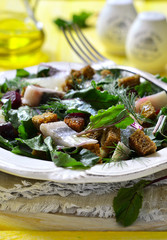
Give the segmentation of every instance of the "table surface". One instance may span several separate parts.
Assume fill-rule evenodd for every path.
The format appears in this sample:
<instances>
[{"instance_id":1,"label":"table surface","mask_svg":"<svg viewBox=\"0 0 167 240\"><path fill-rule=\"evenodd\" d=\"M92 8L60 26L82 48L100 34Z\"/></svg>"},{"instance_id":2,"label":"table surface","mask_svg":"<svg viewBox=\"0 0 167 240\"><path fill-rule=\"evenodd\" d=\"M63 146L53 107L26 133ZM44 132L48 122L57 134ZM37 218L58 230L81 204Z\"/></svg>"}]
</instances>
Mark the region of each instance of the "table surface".
<instances>
[{"instance_id":1,"label":"table surface","mask_svg":"<svg viewBox=\"0 0 167 240\"><path fill-rule=\"evenodd\" d=\"M73 12L74 13L79 12L83 10L93 12L94 14L91 20L94 26L84 30L84 32L88 38L96 47L103 54L118 64L129 65L133 64L124 56L121 57L119 56L110 55L104 48L102 44L99 40L96 31L95 26L95 22L100 11L105 4L105 0L100 0L96 1L91 0L87 1L78 0L59 0L55 1L47 0L40 0L37 11L37 17L44 25L45 37L45 41L39 55L36 59L34 57L34 62L30 61L26 62L20 60L17 62L18 68L26 67L30 65L34 65L41 62L62 61L69 62L82 62L77 56L70 48L67 43L63 35L53 23L53 20L57 17L69 18ZM133 240L140 239L147 240L149 239L154 240L163 239L167 239L167 233L163 232L134 232L78 232L41 232L25 231L21 232L15 231L9 231L13 230L16 223L14 219L11 219L6 222L2 220L0 215L0 230L5 230L0 232L0 239L48 239L46 240L53 239L102 239L116 239ZM167 2L163 1L135 0L135 4L138 11L139 12L147 10L153 10L160 11L167 14ZM0 72L13 67L9 65L6 67L0 64ZM0 10L2 5L7 0L1 0L0 5ZM17 5L15 4L14 9ZM166 75L166 72L163 73ZM12 229L9 227L12 226ZM16 1L12 1L13 3Z\"/></svg>"}]
</instances>

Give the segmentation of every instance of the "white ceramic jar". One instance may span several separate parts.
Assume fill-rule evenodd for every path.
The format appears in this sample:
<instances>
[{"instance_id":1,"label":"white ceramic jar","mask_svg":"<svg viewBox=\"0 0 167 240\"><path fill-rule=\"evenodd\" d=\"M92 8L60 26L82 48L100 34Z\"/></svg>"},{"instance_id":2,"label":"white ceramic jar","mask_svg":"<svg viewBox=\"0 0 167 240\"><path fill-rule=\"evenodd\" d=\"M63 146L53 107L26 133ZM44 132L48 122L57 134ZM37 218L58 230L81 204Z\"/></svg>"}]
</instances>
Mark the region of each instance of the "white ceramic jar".
<instances>
[{"instance_id":1,"label":"white ceramic jar","mask_svg":"<svg viewBox=\"0 0 167 240\"><path fill-rule=\"evenodd\" d=\"M134 22L130 29L127 37L126 48L126 52L127 56L132 64L138 68L153 73L159 73L163 71L167 62L167 24L166 17L162 13L149 11L151 12L144 12L140 13Z\"/></svg>"},{"instance_id":2,"label":"white ceramic jar","mask_svg":"<svg viewBox=\"0 0 167 240\"><path fill-rule=\"evenodd\" d=\"M125 54L125 45L127 33L130 27L137 15L134 5L132 0L107 0L105 5L100 14L97 23L97 32L107 51L114 54L123 55Z\"/></svg>"}]
</instances>

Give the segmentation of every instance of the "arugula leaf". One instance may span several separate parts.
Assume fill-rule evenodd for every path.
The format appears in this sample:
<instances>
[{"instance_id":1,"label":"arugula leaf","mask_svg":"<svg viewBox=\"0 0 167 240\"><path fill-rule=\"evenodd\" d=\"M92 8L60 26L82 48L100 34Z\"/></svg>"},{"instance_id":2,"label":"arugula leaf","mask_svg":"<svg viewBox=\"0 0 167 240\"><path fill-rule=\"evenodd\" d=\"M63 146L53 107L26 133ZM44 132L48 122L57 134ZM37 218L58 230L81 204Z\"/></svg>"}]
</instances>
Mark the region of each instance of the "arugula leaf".
<instances>
[{"instance_id":1,"label":"arugula leaf","mask_svg":"<svg viewBox=\"0 0 167 240\"><path fill-rule=\"evenodd\" d=\"M99 157L97 155L90 151L86 149L82 149L75 157L75 159L79 161L86 167L91 167L95 165L99 161Z\"/></svg>"},{"instance_id":2,"label":"arugula leaf","mask_svg":"<svg viewBox=\"0 0 167 240\"><path fill-rule=\"evenodd\" d=\"M79 98L80 98L91 105L95 110L103 109L107 109L109 107L118 103L119 97L114 95L109 94L107 91L100 92L102 91L98 90L93 86L86 89L78 90L74 91L72 90L64 96L64 99Z\"/></svg>"},{"instance_id":3,"label":"arugula leaf","mask_svg":"<svg viewBox=\"0 0 167 240\"><path fill-rule=\"evenodd\" d=\"M53 141L50 137L49 137L44 140L44 141L48 148L50 152L52 161L54 162L57 167L70 167L74 169L85 169L95 165L99 160L99 157L94 153L86 149L82 149L78 148L77 149L71 148L63 148L60 152L60 150L55 149Z\"/></svg>"},{"instance_id":4,"label":"arugula leaf","mask_svg":"<svg viewBox=\"0 0 167 240\"><path fill-rule=\"evenodd\" d=\"M20 155L26 156L32 158L37 158L37 157L33 155L31 150L28 148L29 149L24 148L21 146L15 146L12 150L11 152L15 154Z\"/></svg>"},{"instance_id":5,"label":"arugula leaf","mask_svg":"<svg viewBox=\"0 0 167 240\"><path fill-rule=\"evenodd\" d=\"M32 121L31 117L29 120L25 121L21 121L21 123L19 127L18 128L19 137L23 139L26 139L34 137L37 133L37 130L32 122Z\"/></svg>"},{"instance_id":6,"label":"arugula leaf","mask_svg":"<svg viewBox=\"0 0 167 240\"><path fill-rule=\"evenodd\" d=\"M128 112L125 109L124 105L118 105L114 106L111 107L106 110L102 110L98 111L97 115L93 116L90 117L90 122L88 126L88 129L90 129L104 127L104 128L109 125L113 124L118 127L123 129L134 122L134 120L130 117ZM121 122L118 121L122 120L121 121Z\"/></svg>"},{"instance_id":7,"label":"arugula leaf","mask_svg":"<svg viewBox=\"0 0 167 240\"><path fill-rule=\"evenodd\" d=\"M140 85L135 86L135 89L140 97L147 96L147 95L151 95L153 93L152 84L150 82L146 81L142 83L140 83Z\"/></svg>"},{"instance_id":8,"label":"arugula leaf","mask_svg":"<svg viewBox=\"0 0 167 240\"><path fill-rule=\"evenodd\" d=\"M117 196L114 198L113 202L113 206L116 216L116 221L120 223L124 226L128 226L132 224L137 218L139 213L140 208L142 207L142 203L143 195L142 191L144 188L144 187L148 185L149 181L143 180L142 180L136 184L132 187L128 188L121 188L118 192Z\"/></svg>"},{"instance_id":9,"label":"arugula leaf","mask_svg":"<svg viewBox=\"0 0 167 240\"><path fill-rule=\"evenodd\" d=\"M16 77L21 77L19 78L27 77L31 74L30 73L24 69L17 69L16 72Z\"/></svg>"},{"instance_id":10,"label":"arugula leaf","mask_svg":"<svg viewBox=\"0 0 167 240\"><path fill-rule=\"evenodd\" d=\"M2 147L8 150L12 150L13 146L12 141L10 141L4 138L0 135L0 147Z\"/></svg>"},{"instance_id":11,"label":"arugula leaf","mask_svg":"<svg viewBox=\"0 0 167 240\"><path fill-rule=\"evenodd\" d=\"M47 150L48 152L48 148L43 141L43 138L41 134L33 138L24 140L25 139L17 138L15 139L20 142L21 142L21 143L26 145L33 150L42 151L46 152Z\"/></svg>"},{"instance_id":12,"label":"arugula leaf","mask_svg":"<svg viewBox=\"0 0 167 240\"><path fill-rule=\"evenodd\" d=\"M67 107L68 108L67 113L77 112L78 111L87 113L91 115L94 115L98 112L88 103L87 103L84 101L78 98L73 98L75 99L65 100L62 101Z\"/></svg>"},{"instance_id":13,"label":"arugula leaf","mask_svg":"<svg viewBox=\"0 0 167 240\"><path fill-rule=\"evenodd\" d=\"M9 111L10 111L12 106L11 101L10 99L8 100L3 104L2 108L3 112L2 113L5 118L5 121L8 121L10 117Z\"/></svg>"},{"instance_id":14,"label":"arugula leaf","mask_svg":"<svg viewBox=\"0 0 167 240\"><path fill-rule=\"evenodd\" d=\"M80 162L76 161L76 159L72 157L68 154L63 152L58 151L54 150L56 151L51 152L51 156L52 160L58 168L59 167L63 167L68 168L66 167L79 168L85 168L83 164Z\"/></svg>"}]
</instances>

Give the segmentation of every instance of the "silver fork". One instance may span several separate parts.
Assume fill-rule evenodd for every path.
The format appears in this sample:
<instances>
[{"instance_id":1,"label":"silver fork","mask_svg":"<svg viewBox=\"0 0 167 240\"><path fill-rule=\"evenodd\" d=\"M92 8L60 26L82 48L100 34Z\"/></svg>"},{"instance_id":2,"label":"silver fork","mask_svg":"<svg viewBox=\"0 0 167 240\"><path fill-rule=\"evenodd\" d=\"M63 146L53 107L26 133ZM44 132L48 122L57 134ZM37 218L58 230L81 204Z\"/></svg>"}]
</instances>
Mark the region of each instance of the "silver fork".
<instances>
[{"instance_id":1,"label":"silver fork","mask_svg":"<svg viewBox=\"0 0 167 240\"><path fill-rule=\"evenodd\" d=\"M91 66L97 70L103 68L117 69L131 73L135 74L139 74L141 77L166 91L167 91L167 84L158 79L153 75L133 67L117 65L112 61L106 58L97 51L94 46L90 43L81 30L77 25L72 25L72 27L62 28L62 30L66 39L70 46L83 62L87 64L91 64Z\"/></svg>"}]
</instances>

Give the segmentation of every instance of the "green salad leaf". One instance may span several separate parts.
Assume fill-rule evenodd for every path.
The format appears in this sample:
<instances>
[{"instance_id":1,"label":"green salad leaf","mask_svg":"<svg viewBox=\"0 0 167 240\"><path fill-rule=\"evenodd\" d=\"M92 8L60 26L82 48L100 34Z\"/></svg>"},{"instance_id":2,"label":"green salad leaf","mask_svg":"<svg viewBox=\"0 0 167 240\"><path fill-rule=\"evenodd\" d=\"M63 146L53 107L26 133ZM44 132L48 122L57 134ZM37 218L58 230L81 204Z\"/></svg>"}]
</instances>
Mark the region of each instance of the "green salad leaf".
<instances>
[{"instance_id":1,"label":"green salad leaf","mask_svg":"<svg viewBox=\"0 0 167 240\"><path fill-rule=\"evenodd\" d=\"M130 125L130 124L134 122L134 121L129 115L129 114L125 108L124 105L117 105L111 107L106 110L99 110L97 114L95 116L91 116L90 118L90 122L88 126L88 129L98 128L103 127L105 128L106 126L114 124L115 125L120 128L124 128L123 129Z\"/></svg>"},{"instance_id":2,"label":"green salad leaf","mask_svg":"<svg viewBox=\"0 0 167 240\"><path fill-rule=\"evenodd\" d=\"M113 206L116 216L116 221L120 223L124 226L128 226L132 224L137 218L139 213L140 208L142 207L143 193L143 189L148 183L148 181L141 180L141 181L136 184L132 187L128 188L121 188L118 192L117 196L114 198L113 202Z\"/></svg>"},{"instance_id":3,"label":"green salad leaf","mask_svg":"<svg viewBox=\"0 0 167 240\"><path fill-rule=\"evenodd\" d=\"M100 90L96 89L96 87L94 86L92 86L86 89L79 90L73 91L73 90L68 93L64 96L65 99L78 98L79 98L88 103L96 110L102 109L106 109L113 105L117 104L120 97L113 95L110 94L106 91L101 92Z\"/></svg>"},{"instance_id":4,"label":"green salad leaf","mask_svg":"<svg viewBox=\"0 0 167 240\"><path fill-rule=\"evenodd\" d=\"M24 69L17 69L16 72L16 77L25 78L23 77L27 77L31 74L29 72Z\"/></svg>"},{"instance_id":5,"label":"green salad leaf","mask_svg":"<svg viewBox=\"0 0 167 240\"><path fill-rule=\"evenodd\" d=\"M74 154L72 151L71 155L69 152L64 152L55 150L51 152L51 157L56 166L61 167L66 167L64 168L70 167L74 169L85 169L95 165L99 160L99 158L97 155L86 149L82 149L82 150L75 151Z\"/></svg>"}]
</instances>

